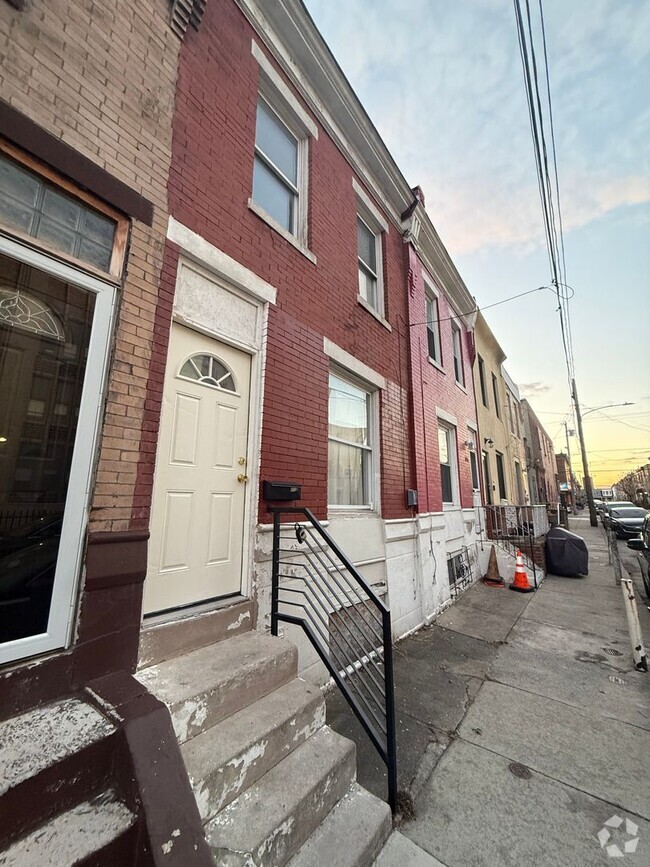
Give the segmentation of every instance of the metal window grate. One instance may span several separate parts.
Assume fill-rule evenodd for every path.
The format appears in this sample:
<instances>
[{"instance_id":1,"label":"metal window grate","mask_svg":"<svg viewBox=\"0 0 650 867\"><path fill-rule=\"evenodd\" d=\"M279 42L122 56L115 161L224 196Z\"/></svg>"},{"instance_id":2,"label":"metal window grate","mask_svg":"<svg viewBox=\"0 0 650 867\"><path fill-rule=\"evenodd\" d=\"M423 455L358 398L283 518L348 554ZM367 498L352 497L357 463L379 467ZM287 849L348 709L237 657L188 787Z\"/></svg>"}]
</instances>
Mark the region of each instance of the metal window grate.
<instances>
[{"instance_id":1,"label":"metal window grate","mask_svg":"<svg viewBox=\"0 0 650 867\"><path fill-rule=\"evenodd\" d=\"M198 30L205 9L207 0L172 0L171 19L171 27L182 40L189 25Z\"/></svg>"},{"instance_id":2,"label":"metal window grate","mask_svg":"<svg viewBox=\"0 0 650 867\"><path fill-rule=\"evenodd\" d=\"M472 583L472 572L468 548L464 548L459 552L448 557L447 559L449 584L452 598L455 598Z\"/></svg>"}]
</instances>

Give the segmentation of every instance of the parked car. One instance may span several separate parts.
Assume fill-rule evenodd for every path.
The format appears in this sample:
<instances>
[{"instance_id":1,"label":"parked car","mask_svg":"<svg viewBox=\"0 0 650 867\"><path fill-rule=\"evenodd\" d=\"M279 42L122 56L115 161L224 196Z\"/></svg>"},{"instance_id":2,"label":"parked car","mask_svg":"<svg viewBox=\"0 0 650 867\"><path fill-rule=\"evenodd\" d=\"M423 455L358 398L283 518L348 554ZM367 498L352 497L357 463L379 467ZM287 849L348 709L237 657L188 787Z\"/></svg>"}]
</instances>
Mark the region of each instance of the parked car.
<instances>
[{"instance_id":1,"label":"parked car","mask_svg":"<svg viewBox=\"0 0 650 867\"><path fill-rule=\"evenodd\" d=\"M617 538L631 538L640 534L646 517L648 513L644 509L632 506L621 507L610 509L608 513L608 525L614 532Z\"/></svg>"},{"instance_id":2,"label":"parked car","mask_svg":"<svg viewBox=\"0 0 650 867\"><path fill-rule=\"evenodd\" d=\"M647 514L643 523L640 536L632 539L627 542L627 547L640 553L639 559L646 598L650 605L650 514Z\"/></svg>"},{"instance_id":3,"label":"parked car","mask_svg":"<svg viewBox=\"0 0 650 867\"><path fill-rule=\"evenodd\" d=\"M612 509L615 509L625 507L636 508L633 502L627 501L612 501L604 504L604 506L600 512L603 525L606 529L609 525L609 517Z\"/></svg>"}]
</instances>

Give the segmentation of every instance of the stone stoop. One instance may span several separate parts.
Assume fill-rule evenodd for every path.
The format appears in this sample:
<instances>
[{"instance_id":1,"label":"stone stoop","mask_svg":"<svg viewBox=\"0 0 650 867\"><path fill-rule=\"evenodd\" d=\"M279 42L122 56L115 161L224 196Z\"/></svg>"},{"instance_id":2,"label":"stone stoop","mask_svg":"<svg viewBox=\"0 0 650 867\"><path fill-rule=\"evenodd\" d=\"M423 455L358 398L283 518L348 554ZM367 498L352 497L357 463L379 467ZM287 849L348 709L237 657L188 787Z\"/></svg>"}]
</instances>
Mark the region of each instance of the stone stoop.
<instances>
[{"instance_id":1,"label":"stone stoop","mask_svg":"<svg viewBox=\"0 0 650 867\"><path fill-rule=\"evenodd\" d=\"M297 650L289 641L258 632L246 632L140 669L135 677L168 706L214 860L219 867L296 867L337 863L344 867L371 867L392 829L390 808L356 784L356 750L354 744L325 726L325 702L320 690L297 677Z\"/></svg>"},{"instance_id":2,"label":"stone stoop","mask_svg":"<svg viewBox=\"0 0 650 867\"><path fill-rule=\"evenodd\" d=\"M117 729L91 705L75 698L68 698L27 712L0 723L0 866L5 867L40 867L44 864L55 864L59 867L90 863L99 867L134 863L140 842L139 819L114 790L112 784L115 752L117 748Z\"/></svg>"}]
</instances>

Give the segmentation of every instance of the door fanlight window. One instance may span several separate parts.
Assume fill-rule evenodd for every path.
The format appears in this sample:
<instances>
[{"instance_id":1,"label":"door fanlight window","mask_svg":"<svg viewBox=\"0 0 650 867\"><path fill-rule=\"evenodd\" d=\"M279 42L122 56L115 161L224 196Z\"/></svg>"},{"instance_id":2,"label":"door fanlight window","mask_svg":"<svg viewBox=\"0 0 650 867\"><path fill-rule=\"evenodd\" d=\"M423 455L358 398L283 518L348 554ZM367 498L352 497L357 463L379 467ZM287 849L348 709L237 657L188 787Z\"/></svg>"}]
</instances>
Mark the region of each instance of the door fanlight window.
<instances>
[{"instance_id":1,"label":"door fanlight window","mask_svg":"<svg viewBox=\"0 0 650 867\"><path fill-rule=\"evenodd\" d=\"M187 379L215 388L231 392L236 392L235 382L232 374L228 368L216 357L206 354L197 354L188 359L182 366L178 375L182 378Z\"/></svg>"},{"instance_id":2,"label":"door fanlight window","mask_svg":"<svg viewBox=\"0 0 650 867\"><path fill-rule=\"evenodd\" d=\"M60 342L65 342L65 335L62 324L48 306L31 295L14 288L2 288L0 290L0 322L42 336L49 337Z\"/></svg>"}]
</instances>

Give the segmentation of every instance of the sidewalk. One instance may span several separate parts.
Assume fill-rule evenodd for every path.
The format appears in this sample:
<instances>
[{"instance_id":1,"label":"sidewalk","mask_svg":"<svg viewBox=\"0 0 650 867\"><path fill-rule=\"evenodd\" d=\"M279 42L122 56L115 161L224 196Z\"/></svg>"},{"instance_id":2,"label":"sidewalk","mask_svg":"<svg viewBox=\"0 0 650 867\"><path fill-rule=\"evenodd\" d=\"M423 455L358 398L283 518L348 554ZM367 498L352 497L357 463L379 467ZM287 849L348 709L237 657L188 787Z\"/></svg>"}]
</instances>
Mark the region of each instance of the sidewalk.
<instances>
[{"instance_id":1,"label":"sidewalk","mask_svg":"<svg viewBox=\"0 0 650 867\"><path fill-rule=\"evenodd\" d=\"M548 576L536 594L522 595L477 584L431 625L397 645L395 669L400 787L411 792L416 817L402 825L401 832L447 867L515 865L593 865L613 863L597 836L606 821L616 815L638 826L636 852L626 854L624 864L650 864L650 675L634 671L621 590L615 586L602 530L591 528L587 520L573 519L572 529L584 537L590 549L590 576L580 579ZM336 691L328 700L328 722L338 731L354 738L358 745L359 783L385 798L384 769ZM610 826L606 846L630 844L634 837L624 823L617 830ZM639 607L648 643L650 616L645 606Z\"/></svg>"}]
</instances>

